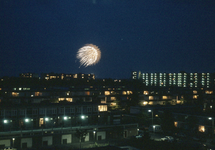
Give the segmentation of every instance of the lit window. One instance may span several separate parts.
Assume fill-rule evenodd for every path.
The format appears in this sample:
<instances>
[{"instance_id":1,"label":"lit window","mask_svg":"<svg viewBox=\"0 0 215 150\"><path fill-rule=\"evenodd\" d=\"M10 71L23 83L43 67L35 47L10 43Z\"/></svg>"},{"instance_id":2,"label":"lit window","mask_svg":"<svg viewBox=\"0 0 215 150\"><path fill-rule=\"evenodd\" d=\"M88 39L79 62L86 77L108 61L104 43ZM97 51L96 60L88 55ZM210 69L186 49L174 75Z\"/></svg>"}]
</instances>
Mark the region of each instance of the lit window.
<instances>
[{"instance_id":1,"label":"lit window","mask_svg":"<svg viewBox=\"0 0 215 150\"><path fill-rule=\"evenodd\" d=\"M206 94L212 94L214 92L212 91L205 91Z\"/></svg>"},{"instance_id":2,"label":"lit window","mask_svg":"<svg viewBox=\"0 0 215 150\"><path fill-rule=\"evenodd\" d=\"M111 97L111 100L116 100L116 97Z\"/></svg>"},{"instance_id":3,"label":"lit window","mask_svg":"<svg viewBox=\"0 0 215 150\"><path fill-rule=\"evenodd\" d=\"M105 95L110 95L110 91L105 91Z\"/></svg>"},{"instance_id":4,"label":"lit window","mask_svg":"<svg viewBox=\"0 0 215 150\"><path fill-rule=\"evenodd\" d=\"M42 92L35 92L35 96L42 96Z\"/></svg>"},{"instance_id":5,"label":"lit window","mask_svg":"<svg viewBox=\"0 0 215 150\"><path fill-rule=\"evenodd\" d=\"M90 91L85 91L85 95L90 95Z\"/></svg>"},{"instance_id":6,"label":"lit window","mask_svg":"<svg viewBox=\"0 0 215 150\"><path fill-rule=\"evenodd\" d=\"M69 102L72 102L74 100L71 98L67 98L65 99Z\"/></svg>"},{"instance_id":7,"label":"lit window","mask_svg":"<svg viewBox=\"0 0 215 150\"><path fill-rule=\"evenodd\" d=\"M126 91L122 91L122 94L125 95L127 94Z\"/></svg>"},{"instance_id":8,"label":"lit window","mask_svg":"<svg viewBox=\"0 0 215 150\"><path fill-rule=\"evenodd\" d=\"M203 126L199 125L199 132L205 132L205 126Z\"/></svg>"},{"instance_id":9,"label":"lit window","mask_svg":"<svg viewBox=\"0 0 215 150\"><path fill-rule=\"evenodd\" d=\"M19 95L20 94L16 92L12 92L12 96L14 97L18 97Z\"/></svg>"},{"instance_id":10,"label":"lit window","mask_svg":"<svg viewBox=\"0 0 215 150\"><path fill-rule=\"evenodd\" d=\"M116 103L111 103L111 106L116 106Z\"/></svg>"},{"instance_id":11,"label":"lit window","mask_svg":"<svg viewBox=\"0 0 215 150\"><path fill-rule=\"evenodd\" d=\"M168 97L166 96L162 96L162 99L168 99Z\"/></svg>"},{"instance_id":12,"label":"lit window","mask_svg":"<svg viewBox=\"0 0 215 150\"><path fill-rule=\"evenodd\" d=\"M132 94L132 91L127 91L128 96L129 95Z\"/></svg>"},{"instance_id":13,"label":"lit window","mask_svg":"<svg viewBox=\"0 0 215 150\"><path fill-rule=\"evenodd\" d=\"M73 78L77 78L77 74L75 74L74 73Z\"/></svg>"},{"instance_id":14,"label":"lit window","mask_svg":"<svg viewBox=\"0 0 215 150\"><path fill-rule=\"evenodd\" d=\"M153 100L153 96L149 96L149 100Z\"/></svg>"},{"instance_id":15,"label":"lit window","mask_svg":"<svg viewBox=\"0 0 215 150\"><path fill-rule=\"evenodd\" d=\"M197 94L197 91L195 90L193 90L193 94Z\"/></svg>"},{"instance_id":16,"label":"lit window","mask_svg":"<svg viewBox=\"0 0 215 150\"><path fill-rule=\"evenodd\" d=\"M63 77L65 76L61 75L61 79L65 78Z\"/></svg>"},{"instance_id":17,"label":"lit window","mask_svg":"<svg viewBox=\"0 0 215 150\"><path fill-rule=\"evenodd\" d=\"M153 102L152 101L147 104L152 105L153 105Z\"/></svg>"},{"instance_id":18,"label":"lit window","mask_svg":"<svg viewBox=\"0 0 215 150\"><path fill-rule=\"evenodd\" d=\"M61 101L65 100L65 98L58 98L59 101Z\"/></svg>"},{"instance_id":19,"label":"lit window","mask_svg":"<svg viewBox=\"0 0 215 150\"><path fill-rule=\"evenodd\" d=\"M197 99L198 97L198 95L193 95L193 99Z\"/></svg>"},{"instance_id":20,"label":"lit window","mask_svg":"<svg viewBox=\"0 0 215 150\"><path fill-rule=\"evenodd\" d=\"M148 91L144 91L143 95L144 93L144 95L148 95L149 92Z\"/></svg>"},{"instance_id":21,"label":"lit window","mask_svg":"<svg viewBox=\"0 0 215 150\"><path fill-rule=\"evenodd\" d=\"M148 103L149 102L145 101L144 100L143 105L147 105Z\"/></svg>"},{"instance_id":22,"label":"lit window","mask_svg":"<svg viewBox=\"0 0 215 150\"><path fill-rule=\"evenodd\" d=\"M40 118L39 121L39 127L41 127L44 123L44 118Z\"/></svg>"},{"instance_id":23,"label":"lit window","mask_svg":"<svg viewBox=\"0 0 215 150\"><path fill-rule=\"evenodd\" d=\"M107 105L99 105L98 107L98 111L107 111Z\"/></svg>"},{"instance_id":24,"label":"lit window","mask_svg":"<svg viewBox=\"0 0 215 150\"><path fill-rule=\"evenodd\" d=\"M178 127L178 122L174 122L174 126L177 127Z\"/></svg>"}]
</instances>

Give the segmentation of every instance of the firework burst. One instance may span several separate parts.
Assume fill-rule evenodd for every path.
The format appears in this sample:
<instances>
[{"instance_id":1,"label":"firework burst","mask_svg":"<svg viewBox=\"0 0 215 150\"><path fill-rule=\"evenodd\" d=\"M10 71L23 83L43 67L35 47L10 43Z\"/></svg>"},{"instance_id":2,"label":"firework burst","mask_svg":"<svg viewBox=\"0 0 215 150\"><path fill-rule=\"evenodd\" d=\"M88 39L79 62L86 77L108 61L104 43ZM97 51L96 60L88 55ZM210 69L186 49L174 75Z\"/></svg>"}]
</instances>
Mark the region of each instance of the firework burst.
<instances>
[{"instance_id":1,"label":"firework burst","mask_svg":"<svg viewBox=\"0 0 215 150\"><path fill-rule=\"evenodd\" d=\"M86 45L79 49L77 53L77 56L76 56L79 60L80 58L80 66L82 66L82 65L86 67L89 66L94 65L99 62L100 58L101 58L101 54L100 50L96 45L90 44L86 44Z\"/></svg>"}]
</instances>

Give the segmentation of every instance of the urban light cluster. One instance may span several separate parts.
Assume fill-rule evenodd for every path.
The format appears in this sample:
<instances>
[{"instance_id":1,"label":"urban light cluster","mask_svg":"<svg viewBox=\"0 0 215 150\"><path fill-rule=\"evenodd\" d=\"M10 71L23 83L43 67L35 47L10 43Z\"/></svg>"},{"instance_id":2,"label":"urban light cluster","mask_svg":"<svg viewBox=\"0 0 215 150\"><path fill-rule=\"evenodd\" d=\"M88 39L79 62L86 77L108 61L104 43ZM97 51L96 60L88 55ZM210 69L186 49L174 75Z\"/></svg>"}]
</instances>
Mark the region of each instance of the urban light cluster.
<instances>
[{"instance_id":1,"label":"urban light cluster","mask_svg":"<svg viewBox=\"0 0 215 150\"><path fill-rule=\"evenodd\" d=\"M188 73L184 72L176 73L143 73L134 71L133 73L132 71L132 79L139 79L143 80L143 84L144 82L146 86L159 86L163 87L170 86L187 87L195 88L200 87L210 88L211 81L212 82L214 82L211 76L213 75L210 73Z\"/></svg>"}]
</instances>

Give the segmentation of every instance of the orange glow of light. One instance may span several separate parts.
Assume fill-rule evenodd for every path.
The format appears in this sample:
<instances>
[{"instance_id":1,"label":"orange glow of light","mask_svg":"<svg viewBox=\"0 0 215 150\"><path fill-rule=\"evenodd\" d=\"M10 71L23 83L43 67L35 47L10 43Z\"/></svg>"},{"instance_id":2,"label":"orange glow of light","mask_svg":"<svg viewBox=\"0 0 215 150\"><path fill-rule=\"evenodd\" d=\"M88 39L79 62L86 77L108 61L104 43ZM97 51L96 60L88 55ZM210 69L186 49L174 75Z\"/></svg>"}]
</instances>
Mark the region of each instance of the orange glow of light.
<instances>
[{"instance_id":1,"label":"orange glow of light","mask_svg":"<svg viewBox=\"0 0 215 150\"><path fill-rule=\"evenodd\" d=\"M153 100L155 98L153 96L149 96L149 100Z\"/></svg>"},{"instance_id":2,"label":"orange glow of light","mask_svg":"<svg viewBox=\"0 0 215 150\"><path fill-rule=\"evenodd\" d=\"M197 91L195 90L193 90L193 94L197 94Z\"/></svg>"},{"instance_id":3,"label":"orange glow of light","mask_svg":"<svg viewBox=\"0 0 215 150\"><path fill-rule=\"evenodd\" d=\"M144 95L148 95L149 92L148 91L144 91L143 93Z\"/></svg>"},{"instance_id":4,"label":"orange glow of light","mask_svg":"<svg viewBox=\"0 0 215 150\"><path fill-rule=\"evenodd\" d=\"M174 122L174 126L177 127L178 126L178 122Z\"/></svg>"},{"instance_id":5,"label":"orange glow of light","mask_svg":"<svg viewBox=\"0 0 215 150\"><path fill-rule=\"evenodd\" d=\"M105 91L105 95L110 95L110 91Z\"/></svg>"},{"instance_id":6,"label":"orange glow of light","mask_svg":"<svg viewBox=\"0 0 215 150\"><path fill-rule=\"evenodd\" d=\"M107 105L100 105L99 104L98 109L99 112L103 111L107 111Z\"/></svg>"},{"instance_id":7,"label":"orange glow of light","mask_svg":"<svg viewBox=\"0 0 215 150\"><path fill-rule=\"evenodd\" d=\"M148 103L149 102L145 101L144 100L143 105L147 105Z\"/></svg>"},{"instance_id":8,"label":"orange glow of light","mask_svg":"<svg viewBox=\"0 0 215 150\"><path fill-rule=\"evenodd\" d=\"M19 93L15 92L12 92L12 96L15 97L19 96Z\"/></svg>"},{"instance_id":9,"label":"orange glow of light","mask_svg":"<svg viewBox=\"0 0 215 150\"><path fill-rule=\"evenodd\" d=\"M90 91L85 91L85 95L89 95L88 96L90 95Z\"/></svg>"},{"instance_id":10,"label":"orange glow of light","mask_svg":"<svg viewBox=\"0 0 215 150\"><path fill-rule=\"evenodd\" d=\"M162 96L162 99L167 99L167 96Z\"/></svg>"},{"instance_id":11,"label":"orange glow of light","mask_svg":"<svg viewBox=\"0 0 215 150\"><path fill-rule=\"evenodd\" d=\"M198 97L198 95L193 95L193 99L197 99Z\"/></svg>"},{"instance_id":12,"label":"orange glow of light","mask_svg":"<svg viewBox=\"0 0 215 150\"><path fill-rule=\"evenodd\" d=\"M201 126L200 124L199 128L199 132L205 132L205 126Z\"/></svg>"}]
</instances>

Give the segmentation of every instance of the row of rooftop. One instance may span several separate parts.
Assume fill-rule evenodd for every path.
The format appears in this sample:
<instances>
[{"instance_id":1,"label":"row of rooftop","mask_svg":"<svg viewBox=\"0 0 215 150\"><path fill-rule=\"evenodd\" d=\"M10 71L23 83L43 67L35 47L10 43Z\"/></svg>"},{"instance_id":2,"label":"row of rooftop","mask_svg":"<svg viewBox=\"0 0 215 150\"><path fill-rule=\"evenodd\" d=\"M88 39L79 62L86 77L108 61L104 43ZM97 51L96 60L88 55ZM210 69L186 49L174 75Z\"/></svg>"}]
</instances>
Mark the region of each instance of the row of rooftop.
<instances>
[{"instance_id":1,"label":"row of rooftop","mask_svg":"<svg viewBox=\"0 0 215 150\"><path fill-rule=\"evenodd\" d=\"M96 102L105 103L112 107L116 107L120 100L121 105L123 105L122 102L126 105L136 93L137 101L139 103L142 105L151 105L182 104L186 101L191 101L200 102L209 101L210 104L215 98L215 93L214 88L205 88L169 86L146 86L142 81L142 79L125 79L121 80L107 79L94 79L95 75L91 74L77 74L74 76L81 80L63 80L66 78L59 78L60 80L56 78L52 78L48 80L44 80L37 78L33 78L33 74L29 73L25 74L21 74L19 78L2 78L0 82L0 102L25 103L39 103L43 101L47 101L58 102L62 101L77 102ZM55 75L51 74L45 75L50 77ZM87 79L83 83L81 79ZM89 79L90 75L94 78ZM62 75L67 76L66 74L60 74Z\"/></svg>"}]
</instances>

